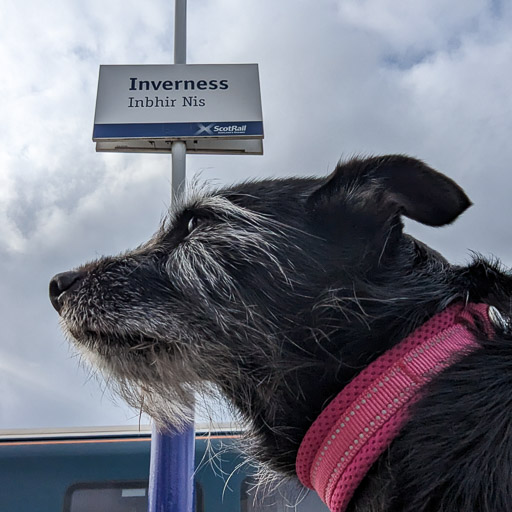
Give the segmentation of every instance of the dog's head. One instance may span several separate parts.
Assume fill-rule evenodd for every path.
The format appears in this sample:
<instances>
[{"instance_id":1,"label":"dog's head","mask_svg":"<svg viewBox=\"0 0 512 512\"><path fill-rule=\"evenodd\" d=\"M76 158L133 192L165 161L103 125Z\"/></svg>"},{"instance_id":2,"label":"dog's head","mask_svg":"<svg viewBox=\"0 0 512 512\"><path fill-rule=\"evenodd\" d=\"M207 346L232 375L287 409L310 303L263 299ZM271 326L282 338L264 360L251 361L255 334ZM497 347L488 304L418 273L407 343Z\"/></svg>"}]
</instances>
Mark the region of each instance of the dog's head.
<instances>
[{"instance_id":1,"label":"dog's head","mask_svg":"<svg viewBox=\"0 0 512 512\"><path fill-rule=\"evenodd\" d=\"M294 455L303 435L323 407L352 376L440 306L455 299L458 292L444 285L448 265L440 255L403 232L402 215L431 226L447 225L470 205L468 198L453 181L419 161L402 155L351 160L338 166L329 177L255 181L190 198L175 209L158 233L147 243L120 256L103 258L52 278L50 297L72 342L117 385L121 394L132 404L142 408L161 422L181 423L189 415L193 392L216 384L266 441L261 458L271 460L276 469L293 473Z\"/></svg>"}]
</instances>

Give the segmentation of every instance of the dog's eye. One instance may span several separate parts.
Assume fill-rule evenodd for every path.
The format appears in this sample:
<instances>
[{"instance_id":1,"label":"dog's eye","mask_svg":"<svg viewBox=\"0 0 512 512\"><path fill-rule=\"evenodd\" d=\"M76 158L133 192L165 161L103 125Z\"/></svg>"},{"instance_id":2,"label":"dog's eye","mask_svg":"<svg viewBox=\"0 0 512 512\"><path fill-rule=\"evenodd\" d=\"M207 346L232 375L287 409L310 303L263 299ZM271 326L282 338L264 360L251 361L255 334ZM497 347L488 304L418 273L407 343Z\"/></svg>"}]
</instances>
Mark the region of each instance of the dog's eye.
<instances>
[{"instance_id":1,"label":"dog's eye","mask_svg":"<svg viewBox=\"0 0 512 512\"><path fill-rule=\"evenodd\" d=\"M200 222L198 218L194 216L189 219L189 221L187 227L188 234L189 234L197 228Z\"/></svg>"}]
</instances>

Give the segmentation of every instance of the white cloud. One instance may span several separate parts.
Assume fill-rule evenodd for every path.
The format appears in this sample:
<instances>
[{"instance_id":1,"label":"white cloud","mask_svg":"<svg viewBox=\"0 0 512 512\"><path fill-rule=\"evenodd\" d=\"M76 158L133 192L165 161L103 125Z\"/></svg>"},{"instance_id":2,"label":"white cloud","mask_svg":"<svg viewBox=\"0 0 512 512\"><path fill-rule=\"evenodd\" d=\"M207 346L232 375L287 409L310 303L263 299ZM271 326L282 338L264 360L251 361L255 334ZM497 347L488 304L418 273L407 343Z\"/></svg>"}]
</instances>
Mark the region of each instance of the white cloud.
<instances>
[{"instance_id":1,"label":"white cloud","mask_svg":"<svg viewBox=\"0 0 512 512\"><path fill-rule=\"evenodd\" d=\"M463 260L469 247L502 255L506 263L512 263L512 248L507 221L512 212L508 196L512 102L509 90L512 40L512 10L506 3L471 0L467 2L367 0L272 1L268 0L189 2L188 61L198 63L259 62L266 136L264 157L189 156L188 175L228 182L259 176L328 173L342 154L404 152L418 156L459 180L476 204L453 226L439 231L408 223L410 230L453 258ZM47 300L47 284L50 276L105 253L115 253L146 240L156 228L169 200L170 158L165 156L145 155L96 154L91 138L99 63L163 63L172 61L172 2L154 1L89 0L82 2L28 0L22 3L4 2L0 24L0 63L4 72L0 85L2 111L0 157L0 306L3 313L3 337L0 350L4 357L0 377L10 392L0 403L0 426L58 425L113 421L135 414L123 408L112 409L99 387L77 368L57 327L57 316Z\"/></svg>"},{"instance_id":2,"label":"white cloud","mask_svg":"<svg viewBox=\"0 0 512 512\"><path fill-rule=\"evenodd\" d=\"M339 17L348 24L379 35L385 51L393 51L405 57L432 53L456 48L465 37L481 37L487 31L490 20L499 21L495 11L487 0L469 0L463 3L447 2L440 0L434 0L427 2L401 2L394 0L384 0L379 2L372 0L340 0L338 4L339 8Z\"/></svg>"}]
</instances>

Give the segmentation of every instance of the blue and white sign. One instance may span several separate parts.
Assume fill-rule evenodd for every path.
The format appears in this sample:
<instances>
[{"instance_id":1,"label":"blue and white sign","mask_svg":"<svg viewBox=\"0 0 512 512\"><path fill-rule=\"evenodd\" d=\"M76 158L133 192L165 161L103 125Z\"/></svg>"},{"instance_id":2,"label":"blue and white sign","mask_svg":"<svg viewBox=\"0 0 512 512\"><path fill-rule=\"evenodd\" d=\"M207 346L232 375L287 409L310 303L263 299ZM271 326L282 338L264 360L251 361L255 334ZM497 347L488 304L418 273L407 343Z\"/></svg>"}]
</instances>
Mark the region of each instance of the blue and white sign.
<instances>
[{"instance_id":1,"label":"blue and white sign","mask_svg":"<svg viewBox=\"0 0 512 512\"><path fill-rule=\"evenodd\" d=\"M263 126L258 68L257 64L197 65L100 65L100 70L93 137L99 151L170 151L170 144L175 140L185 140L188 151L202 153L262 153Z\"/></svg>"}]
</instances>

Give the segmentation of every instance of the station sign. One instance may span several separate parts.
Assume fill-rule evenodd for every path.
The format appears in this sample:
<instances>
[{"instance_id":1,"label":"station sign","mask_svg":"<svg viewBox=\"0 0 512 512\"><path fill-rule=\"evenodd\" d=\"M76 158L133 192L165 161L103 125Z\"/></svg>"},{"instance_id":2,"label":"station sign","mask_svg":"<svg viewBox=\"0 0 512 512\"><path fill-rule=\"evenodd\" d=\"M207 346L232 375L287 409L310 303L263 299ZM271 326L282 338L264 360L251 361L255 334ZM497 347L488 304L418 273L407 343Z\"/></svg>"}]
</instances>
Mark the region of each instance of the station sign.
<instances>
[{"instance_id":1,"label":"station sign","mask_svg":"<svg viewBox=\"0 0 512 512\"><path fill-rule=\"evenodd\" d=\"M101 65L100 69L93 135L97 151L136 152L170 152L172 141L181 140L186 143L188 153L217 153L262 154L263 125L258 68L257 64L194 65L177 64L173 65Z\"/></svg>"}]
</instances>

